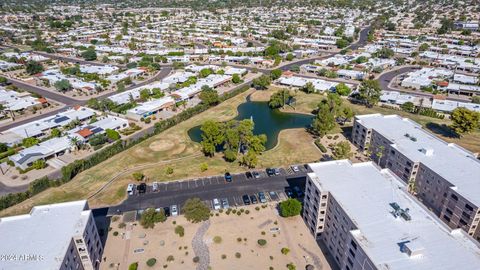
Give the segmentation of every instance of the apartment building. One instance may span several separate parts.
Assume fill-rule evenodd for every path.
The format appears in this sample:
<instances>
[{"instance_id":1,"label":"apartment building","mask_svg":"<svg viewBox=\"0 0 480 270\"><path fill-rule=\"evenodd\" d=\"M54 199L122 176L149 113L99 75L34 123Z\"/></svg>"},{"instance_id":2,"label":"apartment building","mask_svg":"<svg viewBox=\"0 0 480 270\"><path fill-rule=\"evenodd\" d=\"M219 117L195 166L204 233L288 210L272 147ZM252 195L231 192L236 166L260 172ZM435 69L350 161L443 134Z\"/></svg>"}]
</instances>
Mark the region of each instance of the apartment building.
<instances>
[{"instance_id":1,"label":"apartment building","mask_svg":"<svg viewBox=\"0 0 480 270\"><path fill-rule=\"evenodd\" d=\"M0 264L1 269L52 269L68 270L73 269L88 270L99 269L103 248L92 213L86 200L56 204L39 206L34 206L29 214L9 217L0 218L0 253L2 257Z\"/></svg>"},{"instance_id":2,"label":"apartment building","mask_svg":"<svg viewBox=\"0 0 480 270\"><path fill-rule=\"evenodd\" d=\"M370 114L355 117L352 133L352 140L355 145L369 153L373 161L377 163L380 167L389 169L409 185L410 191L416 194L422 202L452 228L461 228L480 242L480 230L479 226L480 216L480 162L475 154L468 151L455 144L445 142L423 129L420 125L409 119L394 115Z\"/></svg>"},{"instance_id":3,"label":"apartment building","mask_svg":"<svg viewBox=\"0 0 480 270\"><path fill-rule=\"evenodd\" d=\"M406 269L426 270L437 269L478 269L480 262L480 245L460 229L451 229L447 226L413 196L408 192L406 183L388 169L382 169L372 162L352 164L349 160L334 161L309 164L312 172L307 175L305 201L302 217L313 235L322 242L341 270Z\"/></svg>"}]
</instances>

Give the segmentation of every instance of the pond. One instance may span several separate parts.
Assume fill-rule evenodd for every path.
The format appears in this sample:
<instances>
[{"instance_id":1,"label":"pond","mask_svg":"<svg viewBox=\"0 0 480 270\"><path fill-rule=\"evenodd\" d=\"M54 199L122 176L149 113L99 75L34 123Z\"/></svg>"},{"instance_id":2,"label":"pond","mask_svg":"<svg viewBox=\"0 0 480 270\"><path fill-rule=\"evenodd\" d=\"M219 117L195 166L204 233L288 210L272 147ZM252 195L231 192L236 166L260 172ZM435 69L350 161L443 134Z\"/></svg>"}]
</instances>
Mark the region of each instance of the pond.
<instances>
[{"instance_id":1,"label":"pond","mask_svg":"<svg viewBox=\"0 0 480 270\"><path fill-rule=\"evenodd\" d=\"M277 143L279 132L284 129L303 128L307 127L312 123L313 116L304 114L292 113L284 113L277 109L273 110L268 107L268 102L257 102L248 100L244 103L240 104L237 109L238 111L238 115L234 120L253 119L255 125L253 131L255 135L262 134L266 134L268 139L265 146L267 150L273 148ZM189 129L188 133L189 137L196 142L201 142L201 125Z\"/></svg>"}]
</instances>

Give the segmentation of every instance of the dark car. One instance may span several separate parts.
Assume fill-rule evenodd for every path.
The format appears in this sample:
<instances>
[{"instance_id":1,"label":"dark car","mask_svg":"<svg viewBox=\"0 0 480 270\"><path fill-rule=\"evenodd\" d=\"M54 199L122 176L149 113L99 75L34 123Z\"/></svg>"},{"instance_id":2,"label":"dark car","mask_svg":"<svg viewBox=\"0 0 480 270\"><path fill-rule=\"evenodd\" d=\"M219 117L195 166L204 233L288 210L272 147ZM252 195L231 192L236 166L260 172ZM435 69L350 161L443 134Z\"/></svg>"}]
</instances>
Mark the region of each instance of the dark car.
<instances>
[{"instance_id":1,"label":"dark car","mask_svg":"<svg viewBox=\"0 0 480 270\"><path fill-rule=\"evenodd\" d=\"M165 216L169 217L170 215L170 207L163 207L165 214Z\"/></svg>"},{"instance_id":2,"label":"dark car","mask_svg":"<svg viewBox=\"0 0 480 270\"><path fill-rule=\"evenodd\" d=\"M232 178L233 179L230 173L228 172L226 172L224 176L226 182L232 182Z\"/></svg>"},{"instance_id":3,"label":"dark car","mask_svg":"<svg viewBox=\"0 0 480 270\"><path fill-rule=\"evenodd\" d=\"M266 197L264 193L265 192L260 192L258 193L259 201L262 203L266 203L267 201Z\"/></svg>"},{"instance_id":4,"label":"dark car","mask_svg":"<svg viewBox=\"0 0 480 270\"><path fill-rule=\"evenodd\" d=\"M250 199L252 203L253 204L257 204L258 202L258 201L255 195L250 195Z\"/></svg>"},{"instance_id":5,"label":"dark car","mask_svg":"<svg viewBox=\"0 0 480 270\"><path fill-rule=\"evenodd\" d=\"M255 171L252 173L254 178L256 179L260 178L260 173Z\"/></svg>"},{"instance_id":6,"label":"dark car","mask_svg":"<svg viewBox=\"0 0 480 270\"><path fill-rule=\"evenodd\" d=\"M267 168L266 171L266 172L268 176L272 176L275 175L275 170L271 168Z\"/></svg>"},{"instance_id":7,"label":"dark car","mask_svg":"<svg viewBox=\"0 0 480 270\"><path fill-rule=\"evenodd\" d=\"M243 195L242 198L245 205L250 205L250 199L248 195Z\"/></svg>"},{"instance_id":8,"label":"dark car","mask_svg":"<svg viewBox=\"0 0 480 270\"><path fill-rule=\"evenodd\" d=\"M291 188L287 187L286 189L285 187L285 192L287 196L287 197L292 198L293 198L293 193Z\"/></svg>"},{"instance_id":9,"label":"dark car","mask_svg":"<svg viewBox=\"0 0 480 270\"><path fill-rule=\"evenodd\" d=\"M247 178L248 179L253 178L253 176L251 172L246 172L245 174Z\"/></svg>"},{"instance_id":10,"label":"dark car","mask_svg":"<svg viewBox=\"0 0 480 270\"><path fill-rule=\"evenodd\" d=\"M138 189L139 194L142 194L146 192L147 187L146 183L142 183L137 186L137 191Z\"/></svg>"},{"instance_id":11,"label":"dark car","mask_svg":"<svg viewBox=\"0 0 480 270\"><path fill-rule=\"evenodd\" d=\"M304 195L302 190L299 188L301 187L295 186L294 185L293 189L295 192L297 197L302 197Z\"/></svg>"}]
</instances>

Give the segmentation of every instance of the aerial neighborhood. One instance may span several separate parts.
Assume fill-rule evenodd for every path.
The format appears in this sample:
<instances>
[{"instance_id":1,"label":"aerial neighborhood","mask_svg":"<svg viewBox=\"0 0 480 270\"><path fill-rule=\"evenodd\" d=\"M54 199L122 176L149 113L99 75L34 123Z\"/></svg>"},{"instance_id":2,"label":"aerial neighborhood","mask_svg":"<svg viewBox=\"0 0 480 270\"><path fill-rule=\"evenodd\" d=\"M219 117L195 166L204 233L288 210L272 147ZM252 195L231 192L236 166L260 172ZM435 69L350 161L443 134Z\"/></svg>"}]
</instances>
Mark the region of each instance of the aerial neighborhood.
<instances>
[{"instance_id":1,"label":"aerial neighborhood","mask_svg":"<svg viewBox=\"0 0 480 270\"><path fill-rule=\"evenodd\" d=\"M128 1L8 0L0 4L0 269L70 269L101 270L194 269L307 269L378 270L415 269L479 270L480 262L480 5L474 1L419 0L405 1L382 0L284 1L199 1Z\"/></svg>"}]
</instances>

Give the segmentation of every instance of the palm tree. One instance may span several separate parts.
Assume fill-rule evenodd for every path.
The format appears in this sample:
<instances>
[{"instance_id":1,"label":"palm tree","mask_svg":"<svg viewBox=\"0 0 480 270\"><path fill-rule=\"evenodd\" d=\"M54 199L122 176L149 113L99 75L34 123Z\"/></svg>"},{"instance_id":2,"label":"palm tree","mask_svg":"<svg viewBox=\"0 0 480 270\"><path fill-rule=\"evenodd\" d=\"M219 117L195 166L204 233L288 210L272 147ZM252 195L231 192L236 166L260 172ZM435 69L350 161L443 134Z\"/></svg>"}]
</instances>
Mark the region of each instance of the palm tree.
<instances>
[{"instance_id":1,"label":"palm tree","mask_svg":"<svg viewBox=\"0 0 480 270\"><path fill-rule=\"evenodd\" d=\"M78 137L74 137L70 138L70 144L74 149L74 151L77 151L78 149L78 145L79 141Z\"/></svg>"}]
</instances>

